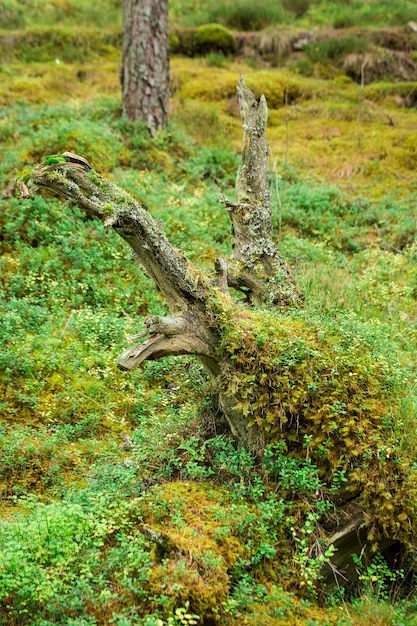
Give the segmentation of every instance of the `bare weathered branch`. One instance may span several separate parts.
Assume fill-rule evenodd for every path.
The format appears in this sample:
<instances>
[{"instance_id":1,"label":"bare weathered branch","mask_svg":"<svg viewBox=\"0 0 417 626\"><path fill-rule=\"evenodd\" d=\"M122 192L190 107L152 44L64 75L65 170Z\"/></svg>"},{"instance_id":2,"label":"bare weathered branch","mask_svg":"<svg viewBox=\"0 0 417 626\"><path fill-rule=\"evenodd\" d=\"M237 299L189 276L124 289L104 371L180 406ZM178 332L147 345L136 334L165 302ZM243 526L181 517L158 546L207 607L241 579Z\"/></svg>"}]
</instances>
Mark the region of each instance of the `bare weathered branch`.
<instances>
[{"instance_id":1,"label":"bare weathered branch","mask_svg":"<svg viewBox=\"0 0 417 626\"><path fill-rule=\"evenodd\" d=\"M131 246L139 263L146 271L161 291L172 311L181 311L195 305L200 311L204 311L205 290L208 286L208 281L179 251L174 248L165 236L162 225L156 220L128 193L99 175L86 164L76 155L64 153L65 162L59 162L40 166L33 171L27 184L32 189L45 189L77 204L91 216L95 216L102 220L107 227L112 228Z\"/></svg>"},{"instance_id":2,"label":"bare weathered branch","mask_svg":"<svg viewBox=\"0 0 417 626\"><path fill-rule=\"evenodd\" d=\"M146 334L152 335L141 343L130 348L117 358L117 364L123 369L131 370L137 367L146 360L155 360L166 356L192 354L214 360L214 351L211 346L212 340L206 327L198 325L195 319L179 315L166 317L152 316L146 318L144 324L148 330Z\"/></svg>"}]
</instances>

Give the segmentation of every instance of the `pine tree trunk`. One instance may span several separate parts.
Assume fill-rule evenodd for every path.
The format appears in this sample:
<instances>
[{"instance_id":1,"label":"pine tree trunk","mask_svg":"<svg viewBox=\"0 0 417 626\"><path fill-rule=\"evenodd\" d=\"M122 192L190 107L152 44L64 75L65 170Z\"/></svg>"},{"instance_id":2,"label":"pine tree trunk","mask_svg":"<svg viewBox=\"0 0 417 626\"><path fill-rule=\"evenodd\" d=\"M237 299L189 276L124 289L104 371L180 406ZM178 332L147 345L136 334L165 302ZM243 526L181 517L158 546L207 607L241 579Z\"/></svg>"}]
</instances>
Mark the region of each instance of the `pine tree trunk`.
<instances>
[{"instance_id":1,"label":"pine tree trunk","mask_svg":"<svg viewBox=\"0 0 417 626\"><path fill-rule=\"evenodd\" d=\"M166 127L168 113L169 91L169 55L168 32L168 7L167 0L123 0L123 61L121 78L122 82L123 114L133 121L144 121L153 137L156 131Z\"/></svg>"}]
</instances>

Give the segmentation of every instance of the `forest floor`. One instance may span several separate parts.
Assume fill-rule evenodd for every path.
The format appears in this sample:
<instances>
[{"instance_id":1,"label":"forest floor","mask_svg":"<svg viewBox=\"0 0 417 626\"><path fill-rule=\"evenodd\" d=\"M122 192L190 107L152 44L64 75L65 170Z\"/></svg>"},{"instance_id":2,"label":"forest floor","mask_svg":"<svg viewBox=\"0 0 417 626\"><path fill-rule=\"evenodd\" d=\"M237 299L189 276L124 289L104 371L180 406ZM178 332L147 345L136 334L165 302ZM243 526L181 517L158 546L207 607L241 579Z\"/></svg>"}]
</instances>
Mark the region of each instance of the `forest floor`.
<instances>
[{"instance_id":1,"label":"forest floor","mask_svg":"<svg viewBox=\"0 0 417 626\"><path fill-rule=\"evenodd\" d=\"M51 198L16 199L13 193L15 178L47 156L68 150L86 157L95 169L136 195L164 225L170 239L207 272L216 257L229 253L229 225L219 195L232 197L241 144L241 125L235 92L240 73L256 96L265 95L270 109L268 130L275 235L305 298L306 315L317 324L332 324L397 366L410 392L398 418L398 446L412 454L417 447L417 388L415 355L417 348L417 145L417 35L410 24L335 29L308 25L237 35L238 49L232 56L213 51L201 58L172 54L170 122L167 130L150 139L143 127L120 117L120 7L109 1L108 14L78 2L50 2L45 12L29 1L25 24L17 2L6 3L2 15L0 85L0 282L1 288L0 345L0 511L4 520L0 535L0 625L101 624L160 626L200 623L207 625L401 625L417 624L415 554L406 554L402 563L390 563L379 554L370 562L359 562L355 588L325 590L320 583L322 560L310 551L310 537L320 517L299 516L294 494L287 491L285 501L270 489L267 470L216 430L210 387L199 365L191 358L146 363L141 371L126 375L116 368L115 359L126 347L128 336L140 330L141 316L165 313L165 304L117 238L79 212ZM292 464L281 450L276 450L282 484L291 479L294 491L306 499L317 489L317 475L308 462ZM169 545L163 553L149 537L149 528L160 534ZM292 47L307 32L309 40L301 50ZM84 11L85 23L80 27L74 7ZM58 28L56 11L66 13ZM177 31L195 26L176 23Z\"/></svg>"}]
</instances>

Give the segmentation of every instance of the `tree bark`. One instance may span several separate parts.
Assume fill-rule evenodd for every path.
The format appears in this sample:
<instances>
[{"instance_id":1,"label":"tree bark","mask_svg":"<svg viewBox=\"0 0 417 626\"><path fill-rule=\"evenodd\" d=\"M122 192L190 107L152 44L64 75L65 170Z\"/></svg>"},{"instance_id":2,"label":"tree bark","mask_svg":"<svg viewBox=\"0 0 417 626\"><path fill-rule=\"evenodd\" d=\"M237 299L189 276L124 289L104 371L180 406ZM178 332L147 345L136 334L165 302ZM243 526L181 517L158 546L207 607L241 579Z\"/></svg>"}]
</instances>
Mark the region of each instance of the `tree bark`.
<instances>
[{"instance_id":1,"label":"tree bark","mask_svg":"<svg viewBox=\"0 0 417 626\"><path fill-rule=\"evenodd\" d=\"M123 0L123 52L121 80L122 84L123 114L133 121L141 121L145 123L152 136L159 130L166 127L168 114L169 90L169 53L168 30L168 5L167 0Z\"/></svg>"}]
</instances>

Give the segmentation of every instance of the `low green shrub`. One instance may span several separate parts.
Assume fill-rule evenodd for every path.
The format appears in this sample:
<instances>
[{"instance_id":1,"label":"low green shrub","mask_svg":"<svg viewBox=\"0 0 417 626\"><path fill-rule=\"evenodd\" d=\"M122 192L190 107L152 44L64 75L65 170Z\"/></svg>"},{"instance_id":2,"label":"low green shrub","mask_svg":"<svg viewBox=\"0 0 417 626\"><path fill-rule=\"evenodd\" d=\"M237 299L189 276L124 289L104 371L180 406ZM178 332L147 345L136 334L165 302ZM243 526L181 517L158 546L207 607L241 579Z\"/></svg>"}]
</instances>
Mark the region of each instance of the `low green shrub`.
<instances>
[{"instance_id":1,"label":"low green shrub","mask_svg":"<svg viewBox=\"0 0 417 626\"><path fill-rule=\"evenodd\" d=\"M181 44L180 39L178 35L175 31L171 30L169 32L169 48L171 53L174 54L178 52L179 52Z\"/></svg>"},{"instance_id":2,"label":"low green shrub","mask_svg":"<svg viewBox=\"0 0 417 626\"><path fill-rule=\"evenodd\" d=\"M26 26L53 27L57 24L61 24L72 27L76 27L80 24L90 27L103 29L108 27L112 28L116 24L120 26L122 16L120 0L104 0L98 5L80 0L56 0L52 2L40 2L36 0L26 0L23 7L19 0L3 0L0 11L0 28L11 30L20 29Z\"/></svg>"},{"instance_id":3,"label":"low green shrub","mask_svg":"<svg viewBox=\"0 0 417 626\"><path fill-rule=\"evenodd\" d=\"M178 47L175 51L179 54L185 55L189 57L193 57L195 53L194 46L194 39L196 31L196 28L192 27L177 27L172 33L178 40Z\"/></svg>"},{"instance_id":4,"label":"low green shrub","mask_svg":"<svg viewBox=\"0 0 417 626\"><path fill-rule=\"evenodd\" d=\"M26 24L26 21L23 8L17 6L17 3L11 6L10 5L8 6L3 3L0 13L0 29L8 30L12 30L24 28Z\"/></svg>"},{"instance_id":5,"label":"low green shrub","mask_svg":"<svg viewBox=\"0 0 417 626\"><path fill-rule=\"evenodd\" d=\"M241 609L268 596L267 581L272 572L284 572L289 585L301 571L304 584L311 594L320 572L305 547L328 505L314 501L314 492L320 484L316 469L307 462L287 459L283 449L275 447L268 450L263 468L256 469L253 456L244 450L237 450L229 438L218 436L206 441L194 435L166 442L165 451L170 447L176 464L165 464L165 483L153 485L144 477L155 468L151 442L135 437L130 465L115 465L112 473L107 475L112 488L103 490L104 482L95 485L95 476L100 477L99 463L92 469L89 488L70 492L63 501L45 505L33 497L16 499L24 511L2 525L0 536L1 567L0 572L0 625L43 623L68 624L69 617L76 623L125 623L143 625L178 624L173 619L185 614L181 607L213 624L226 624ZM297 600L287 598L286 608L289 615L296 609ZM136 481L136 494L131 493L133 470L141 480ZM286 595L283 589L279 595L285 604ZM285 495L290 492L293 498L286 500ZM243 589L251 593L243 598ZM294 495L300 490L302 500Z\"/></svg>"},{"instance_id":6,"label":"low green shrub","mask_svg":"<svg viewBox=\"0 0 417 626\"><path fill-rule=\"evenodd\" d=\"M211 52L206 55L206 62L209 67L224 67L227 63L228 59L227 58L223 53L215 52Z\"/></svg>"},{"instance_id":7,"label":"low green shrub","mask_svg":"<svg viewBox=\"0 0 417 626\"><path fill-rule=\"evenodd\" d=\"M410 203L414 202L412 198L408 201L396 201L388 197L379 203L371 203L363 198L350 199L336 186L317 186L313 189L304 182L295 181L289 184L281 181L282 189L285 199L281 217L286 225L295 229L300 235L319 240L335 249L350 252L359 252L367 248L371 237L377 245L390 250L404 249L413 243L417 230L415 224L410 218ZM403 159L408 155L404 150ZM375 225L379 228L375 233Z\"/></svg>"},{"instance_id":8,"label":"low green shrub","mask_svg":"<svg viewBox=\"0 0 417 626\"><path fill-rule=\"evenodd\" d=\"M287 65L288 69L297 74L307 77L312 77L314 74L314 65L307 57L301 57L298 59L290 61Z\"/></svg>"},{"instance_id":9,"label":"low green shrub","mask_svg":"<svg viewBox=\"0 0 417 626\"><path fill-rule=\"evenodd\" d=\"M283 0L283 7L288 11L294 13L296 18L301 17L306 14L310 7L314 2L314 0Z\"/></svg>"}]
</instances>

